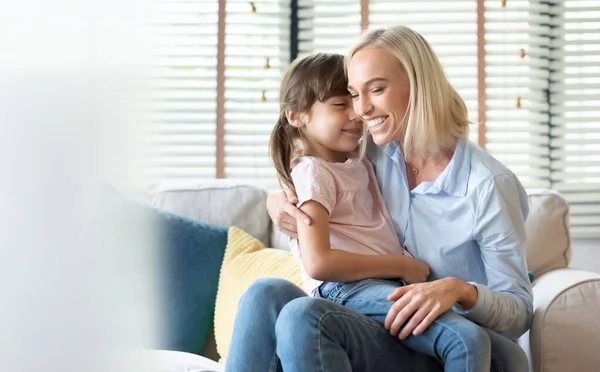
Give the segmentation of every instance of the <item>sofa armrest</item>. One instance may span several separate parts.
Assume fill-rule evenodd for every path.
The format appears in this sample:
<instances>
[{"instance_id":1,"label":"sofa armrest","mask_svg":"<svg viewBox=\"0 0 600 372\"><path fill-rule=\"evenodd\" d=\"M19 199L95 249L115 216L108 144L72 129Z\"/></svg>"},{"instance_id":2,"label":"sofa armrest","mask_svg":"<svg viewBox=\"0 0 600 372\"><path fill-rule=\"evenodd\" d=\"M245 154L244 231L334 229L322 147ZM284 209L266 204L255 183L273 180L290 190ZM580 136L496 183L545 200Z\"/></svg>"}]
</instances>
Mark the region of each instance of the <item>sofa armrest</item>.
<instances>
[{"instance_id":1,"label":"sofa armrest","mask_svg":"<svg viewBox=\"0 0 600 372\"><path fill-rule=\"evenodd\" d=\"M600 354L596 348L600 343L600 324L597 320L598 312L600 308L600 274L591 272L571 269L559 269L548 272L535 281L533 286L534 302L534 316L531 329L518 340L519 344L528 355L531 370L535 372L583 371L595 370L600 362Z\"/></svg>"}]
</instances>

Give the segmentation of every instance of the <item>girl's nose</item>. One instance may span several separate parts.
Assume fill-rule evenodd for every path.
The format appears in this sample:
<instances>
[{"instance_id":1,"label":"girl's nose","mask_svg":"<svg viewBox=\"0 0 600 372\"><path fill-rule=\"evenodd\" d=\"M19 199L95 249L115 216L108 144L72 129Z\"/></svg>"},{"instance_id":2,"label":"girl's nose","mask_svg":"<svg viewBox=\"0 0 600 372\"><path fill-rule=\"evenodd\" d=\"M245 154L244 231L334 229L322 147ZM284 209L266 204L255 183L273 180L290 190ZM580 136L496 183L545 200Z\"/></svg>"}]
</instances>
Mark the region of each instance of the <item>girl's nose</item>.
<instances>
[{"instance_id":1,"label":"girl's nose","mask_svg":"<svg viewBox=\"0 0 600 372\"><path fill-rule=\"evenodd\" d=\"M354 110L352 106L349 109L349 120L352 121L359 119L360 117Z\"/></svg>"}]
</instances>

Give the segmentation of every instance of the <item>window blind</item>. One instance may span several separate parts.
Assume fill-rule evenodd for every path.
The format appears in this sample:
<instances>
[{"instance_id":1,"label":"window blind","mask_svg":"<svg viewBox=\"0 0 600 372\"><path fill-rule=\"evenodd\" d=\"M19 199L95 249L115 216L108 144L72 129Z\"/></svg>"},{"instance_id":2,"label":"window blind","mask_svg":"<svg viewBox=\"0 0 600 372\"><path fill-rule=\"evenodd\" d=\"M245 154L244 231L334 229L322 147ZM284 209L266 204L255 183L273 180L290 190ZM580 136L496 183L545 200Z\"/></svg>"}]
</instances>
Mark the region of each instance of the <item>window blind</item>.
<instances>
[{"instance_id":1,"label":"window blind","mask_svg":"<svg viewBox=\"0 0 600 372\"><path fill-rule=\"evenodd\" d=\"M484 0L485 44L486 149L514 171L527 188L549 187L558 189L571 204L572 231L576 235L600 235L600 52L600 5L594 0L510 1ZM216 162L218 0L160 0L154 29L158 45L153 72L155 106L151 114L151 176L156 180L203 179L216 177ZM225 0L224 162L225 177L276 186L275 173L268 158L268 137L278 115L278 87L290 55L290 0ZM451 82L466 101L472 126L471 139L477 143L478 104L477 75L477 2L472 0L434 1L411 1L370 0L368 4L369 29L402 24L417 30L428 40L438 55ZM298 0L298 51L300 56L320 51L346 53L359 38L361 21L361 0Z\"/></svg>"},{"instance_id":2,"label":"window blind","mask_svg":"<svg viewBox=\"0 0 600 372\"><path fill-rule=\"evenodd\" d=\"M153 92L154 98L150 136L150 154L148 158L151 180L155 182L167 181L212 179L216 177L217 158L217 63L219 0L160 0L158 4L154 26L156 46ZM290 48L290 0L225 0L224 161L224 176L235 181L252 182L268 187L276 185L276 175L268 157L268 143L271 130L278 117L280 79L289 62Z\"/></svg>"},{"instance_id":3,"label":"window blind","mask_svg":"<svg viewBox=\"0 0 600 372\"><path fill-rule=\"evenodd\" d=\"M351 47L358 39L360 35L361 11L360 0L298 0L298 52L299 56L320 52L333 52L346 55Z\"/></svg>"},{"instance_id":4,"label":"window blind","mask_svg":"<svg viewBox=\"0 0 600 372\"><path fill-rule=\"evenodd\" d=\"M157 2L154 13L153 38L154 49L152 75L152 111L150 115L148 167L147 179L152 183L168 180L191 179L210 179L215 177L216 161L216 115L218 0L162 0Z\"/></svg>"},{"instance_id":5,"label":"window blind","mask_svg":"<svg viewBox=\"0 0 600 372\"><path fill-rule=\"evenodd\" d=\"M500 1L485 0L485 66L486 72L487 150L514 172L526 188L550 188L549 111L548 92L549 86L550 68L548 56L551 48L551 30L555 21L551 18L549 2L508 0L504 7Z\"/></svg>"},{"instance_id":6,"label":"window blind","mask_svg":"<svg viewBox=\"0 0 600 372\"><path fill-rule=\"evenodd\" d=\"M477 143L478 104L477 75L477 2L473 0L432 1L428 0L413 1L369 0L369 29L400 25L409 27L418 32L428 41L438 56L448 78L453 86L465 101L469 112L469 120L473 123L470 127L471 131L470 139Z\"/></svg>"},{"instance_id":7,"label":"window blind","mask_svg":"<svg viewBox=\"0 0 600 372\"><path fill-rule=\"evenodd\" d=\"M570 204L572 233L576 236L600 236L600 2L592 0L565 0L553 2L552 12L553 16L552 48L550 54L550 96L551 108L550 153L551 161L550 165L552 186L561 192Z\"/></svg>"},{"instance_id":8,"label":"window blind","mask_svg":"<svg viewBox=\"0 0 600 372\"><path fill-rule=\"evenodd\" d=\"M268 144L271 131L277 120L279 113L279 88L282 75L289 63L290 55L290 0L259 0L251 2L243 0L226 0L225 71L225 177L246 182L256 182L267 187L274 187L278 185L275 171L268 156Z\"/></svg>"}]
</instances>

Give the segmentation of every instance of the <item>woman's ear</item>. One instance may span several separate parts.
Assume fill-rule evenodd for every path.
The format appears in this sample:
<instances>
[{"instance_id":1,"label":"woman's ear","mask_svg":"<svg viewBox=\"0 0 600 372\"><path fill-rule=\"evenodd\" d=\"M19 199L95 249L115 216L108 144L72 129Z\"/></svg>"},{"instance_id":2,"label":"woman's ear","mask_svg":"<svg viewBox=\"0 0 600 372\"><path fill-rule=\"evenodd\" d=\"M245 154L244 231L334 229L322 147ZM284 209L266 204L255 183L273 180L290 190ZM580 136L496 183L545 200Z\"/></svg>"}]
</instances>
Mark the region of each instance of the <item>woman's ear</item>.
<instances>
[{"instance_id":1,"label":"woman's ear","mask_svg":"<svg viewBox=\"0 0 600 372\"><path fill-rule=\"evenodd\" d=\"M286 117L289 124L295 127L299 128L303 126L303 123L301 119L299 114L297 112L287 109L285 112Z\"/></svg>"}]
</instances>

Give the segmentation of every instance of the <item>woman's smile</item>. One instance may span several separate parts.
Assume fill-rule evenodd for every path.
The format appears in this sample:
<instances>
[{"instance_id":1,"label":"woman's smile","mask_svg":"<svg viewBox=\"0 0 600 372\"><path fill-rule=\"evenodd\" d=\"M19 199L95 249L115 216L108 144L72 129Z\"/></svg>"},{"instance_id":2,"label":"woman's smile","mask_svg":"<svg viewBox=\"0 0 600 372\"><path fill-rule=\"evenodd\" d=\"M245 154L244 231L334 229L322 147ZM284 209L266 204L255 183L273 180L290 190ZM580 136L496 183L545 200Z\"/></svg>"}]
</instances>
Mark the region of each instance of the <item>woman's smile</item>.
<instances>
[{"instance_id":1,"label":"woman's smile","mask_svg":"<svg viewBox=\"0 0 600 372\"><path fill-rule=\"evenodd\" d=\"M371 134L375 134L384 132L386 127L389 122L388 119L390 117L380 117L372 120L366 121L368 128L368 129Z\"/></svg>"}]
</instances>

